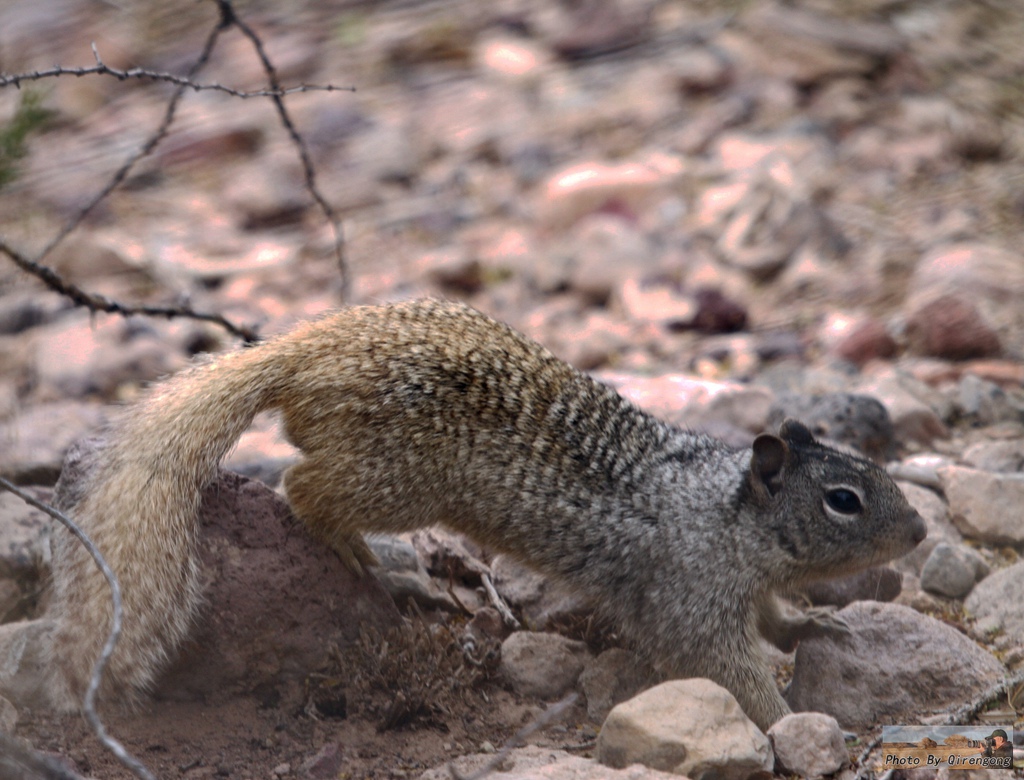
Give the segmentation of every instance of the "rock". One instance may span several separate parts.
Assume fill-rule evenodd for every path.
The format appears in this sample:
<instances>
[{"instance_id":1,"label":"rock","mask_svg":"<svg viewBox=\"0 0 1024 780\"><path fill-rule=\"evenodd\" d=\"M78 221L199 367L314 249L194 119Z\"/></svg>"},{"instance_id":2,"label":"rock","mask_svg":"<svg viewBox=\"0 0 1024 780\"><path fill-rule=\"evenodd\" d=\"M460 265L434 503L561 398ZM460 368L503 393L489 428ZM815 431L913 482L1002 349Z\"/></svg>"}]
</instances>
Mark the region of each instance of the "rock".
<instances>
[{"instance_id":1,"label":"rock","mask_svg":"<svg viewBox=\"0 0 1024 780\"><path fill-rule=\"evenodd\" d=\"M15 707L42 710L49 708L54 703L49 700L47 682L49 673L46 661L46 651L53 628L52 620L38 619L0 625L0 696L9 700Z\"/></svg>"},{"instance_id":2,"label":"rock","mask_svg":"<svg viewBox=\"0 0 1024 780\"><path fill-rule=\"evenodd\" d=\"M994 329L984 319L972 303L954 295L945 295L928 302L911 312L906 323L906 332L910 350L918 354L954 360L997 356L1001 350L1000 340Z\"/></svg>"},{"instance_id":3,"label":"rock","mask_svg":"<svg viewBox=\"0 0 1024 780\"><path fill-rule=\"evenodd\" d=\"M982 471L1011 473L1018 472L1024 472L1024 438L1002 441L981 441L970 446L961 454L961 459L966 465Z\"/></svg>"},{"instance_id":4,"label":"rock","mask_svg":"<svg viewBox=\"0 0 1024 780\"><path fill-rule=\"evenodd\" d=\"M581 293L589 301L604 303L628 280L637 276L649 265L652 249L643 233L627 221L617 216L605 214L592 214L580 220L574 233L571 245L565 251L574 258L569 271L569 283L572 289Z\"/></svg>"},{"instance_id":5,"label":"rock","mask_svg":"<svg viewBox=\"0 0 1024 780\"><path fill-rule=\"evenodd\" d=\"M689 776L695 780L718 778L722 780L745 780L755 772L771 772L773 757L769 741L744 714L732 694L709 680L697 678L663 683L615 707L608 716L598 737L597 758L600 763L620 769L636 762L655 769Z\"/></svg>"},{"instance_id":6,"label":"rock","mask_svg":"<svg viewBox=\"0 0 1024 780\"><path fill-rule=\"evenodd\" d=\"M947 438L949 434L941 414L931 405L939 400L934 398L932 390L908 376L893 372L864 379L856 388L856 393L877 398L885 407L892 421L896 441L915 442L923 446L930 446L935 439Z\"/></svg>"},{"instance_id":7,"label":"rock","mask_svg":"<svg viewBox=\"0 0 1024 780\"><path fill-rule=\"evenodd\" d=\"M398 606L404 608L411 599L425 609L443 609L454 612L460 609L450 596L439 588L423 566L412 544L402 539L392 536L374 534L365 536L367 543L382 565L371 570Z\"/></svg>"},{"instance_id":8,"label":"rock","mask_svg":"<svg viewBox=\"0 0 1024 780\"><path fill-rule=\"evenodd\" d=\"M586 162L577 164L552 174L542 187L536 206L537 219L550 230L561 230L575 222L584 215L595 212L610 204L629 209L634 214L641 213L652 200L667 190L683 171L683 163L676 158L663 155L653 155L645 159L618 163Z\"/></svg>"},{"instance_id":9,"label":"rock","mask_svg":"<svg viewBox=\"0 0 1024 780\"><path fill-rule=\"evenodd\" d=\"M745 307L728 297L717 288L699 287L693 293L697 306L697 311L689 327L703 334L732 333L746 329L749 315Z\"/></svg>"},{"instance_id":10,"label":"rock","mask_svg":"<svg viewBox=\"0 0 1024 780\"><path fill-rule=\"evenodd\" d=\"M315 754L302 763L300 769L301 777L311 780L337 780L344 764L344 751L341 745L336 742L330 742L322 748Z\"/></svg>"},{"instance_id":11,"label":"rock","mask_svg":"<svg viewBox=\"0 0 1024 780\"><path fill-rule=\"evenodd\" d=\"M188 345L198 331L194 326L180 323L151 322L137 317L126 321L111 317L97 324L87 316L76 314L31 332L38 394L42 400L78 398L88 395L99 395L108 400L116 399L122 385L135 385L174 373L188 365Z\"/></svg>"},{"instance_id":12,"label":"rock","mask_svg":"<svg viewBox=\"0 0 1024 780\"><path fill-rule=\"evenodd\" d=\"M285 160L274 159L255 166L244 166L229 181L222 194L223 202L233 213L239 228L248 231L263 230L297 225L301 222L309 204L308 195L304 190L300 173L291 159ZM206 264L190 267L208 278L212 273L215 279L240 270L235 263L224 264L223 270Z\"/></svg>"},{"instance_id":13,"label":"rock","mask_svg":"<svg viewBox=\"0 0 1024 780\"><path fill-rule=\"evenodd\" d=\"M632 652L619 648L612 648L603 652L598 656L588 661L579 679L579 684L587 699L587 715L590 720L599 723L603 722L613 707L637 694L649 682L653 671Z\"/></svg>"},{"instance_id":14,"label":"rock","mask_svg":"<svg viewBox=\"0 0 1024 780\"><path fill-rule=\"evenodd\" d=\"M49 545L51 518L43 512L27 504L18 497L0 488L0 578L10 578L26 584L37 581L46 574L50 560L50 549ZM49 492L35 488L28 491L38 500L47 501L50 497ZM0 620L4 613L0 609Z\"/></svg>"},{"instance_id":15,"label":"rock","mask_svg":"<svg viewBox=\"0 0 1024 780\"><path fill-rule=\"evenodd\" d=\"M0 425L0 475L17 484L52 485L56 483L65 455L75 440L102 428L107 419L107 411L98 405L69 401L60 401L29 407L16 417Z\"/></svg>"},{"instance_id":16,"label":"rock","mask_svg":"<svg viewBox=\"0 0 1024 780\"><path fill-rule=\"evenodd\" d=\"M577 594L514 561L506 555L495 557L491 567L494 586L499 594L511 605L519 608L526 625L533 629L542 630L571 621L592 611L586 600Z\"/></svg>"},{"instance_id":17,"label":"rock","mask_svg":"<svg viewBox=\"0 0 1024 780\"><path fill-rule=\"evenodd\" d=\"M842 732L835 718L821 713L794 713L784 717L772 726L768 732L776 757L775 771L810 778L833 774L850 762Z\"/></svg>"},{"instance_id":18,"label":"rock","mask_svg":"<svg viewBox=\"0 0 1024 780\"><path fill-rule=\"evenodd\" d=\"M624 310L634 320L653 323L672 331L694 330L704 334L732 333L745 329L747 322L747 310L717 289L705 287L698 288L692 294L684 293L671 284L641 285L635 279L625 279L620 293Z\"/></svg>"},{"instance_id":19,"label":"rock","mask_svg":"<svg viewBox=\"0 0 1024 780\"><path fill-rule=\"evenodd\" d=\"M761 72L782 76L800 85L816 84L846 75L866 74L903 50L906 45L903 37L889 25L881 22L856 21L836 15L775 3L765 3L757 6L743 16L742 25L761 49L755 62Z\"/></svg>"},{"instance_id":20,"label":"rock","mask_svg":"<svg viewBox=\"0 0 1024 780\"><path fill-rule=\"evenodd\" d=\"M963 414L977 425L991 425L999 422L1024 420L1024 407L997 384L984 380L973 374L967 373L962 376L958 388L958 401Z\"/></svg>"},{"instance_id":21,"label":"rock","mask_svg":"<svg viewBox=\"0 0 1024 780\"><path fill-rule=\"evenodd\" d=\"M896 355L898 347L896 342L883 323L873 318L867 318L853 326L832 346L832 352L838 357L860 366L877 359L887 359Z\"/></svg>"},{"instance_id":22,"label":"rock","mask_svg":"<svg viewBox=\"0 0 1024 780\"><path fill-rule=\"evenodd\" d=\"M774 401L773 393L766 388L729 382L725 383L708 381L684 375L665 375L658 377L649 377L604 371L595 373L594 378L612 386L621 394L653 414L678 425L698 427L714 422L724 422L752 432L760 432L767 428L769 412Z\"/></svg>"},{"instance_id":23,"label":"rock","mask_svg":"<svg viewBox=\"0 0 1024 780\"><path fill-rule=\"evenodd\" d=\"M0 695L0 734L4 734L13 735L18 721L18 713L13 703Z\"/></svg>"},{"instance_id":24,"label":"rock","mask_svg":"<svg viewBox=\"0 0 1024 780\"><path fill-rule=\"evenodd\" d=\"M938 471L942 467L952 465L952 461L948 457L932 454L922 454L909 457L900 462L891 463L887 467L887 471L893 479L909 482L935 490L941 490L942 484Z\"/></svg>"},{"instance_id":25,"label":"rock","mask_svg":"<svg viewBox=\"0 0 1024 780\"><path fill-rule=\"evenodd\" d=\"M734 76L734 67L730 56L722 48L693 46L675 50L667 60L672 82L678 91L687 96L694 96L721 91L729 85Z\"/></svg>"},{"instance_id":26,"label":"rock","mask_svg":"<svg viewBox=\"0 0 1024 780\"><path fill-rule=\"evenodd\" d=\"M816 438L822 438L854 447L869 458L881 463L889 459L895 450L894 428L888 412L881 402L871 396L848 393L833 393L811 396L788 394L780 395L772 409L769 418L769 428L775 430L787 418L797 419L807 425Z\"/></svg>"},{"instance_id":27,"label":"rock","mask_svg":"<svg viewBox=\"0 0 1024 780\"><path fill-rule=\"evenodd\" d=\"M925 301L945 295L959 295L977 304L984 302L991 308L1008 311L1016 307L1024 294L1024 270L1018 253L985 244L965 242L938 246L926 253L916 265L908 287L908 296L911 303Z\"/></svg>"},{"instance_id":28,"label":"rock","mask_svg":"<svg viewBox=\"0 0 1024 780\"><path fill-rule=\"evenodd\" d=\"M558 25L549 37L548 43L555 52L565 59L570 61L581 60L632 47L646 40L651 33L650 14L629 12L618 2L610 0L583 0L583 2L565 6Z\"/></svg>"},{"instance_id":29,"label":"rock","mask_svg":"<svg viewBox=\"0 0 1024 780\"><path fill-rule=\"evenodd\" d=\"M516 85L533 85L540 80L549 66L550 55L540 46L528 39L504 34L482 36L474 45L474 57L477 67L484 75L492 76Z\"/></svg>"},{"instance_id":30,"label":"rock","mask_svg":"<svg viewBox=\"0 0 1024 780\"><path fill-rule=\"evenodd\" d=\"M965 546L955 546L940 542L932 551L921 570L921 588L936 595L957 599L965 597L969 593L976 583L989 574L989 567L977 552Z\"/></svg>"},{"instance_id":31,"label":"rock","mask_svg":"<svg viewBox=\"0 0 1024 780\"><path fill-rule=\"evenodd\" d=\"M938 544L944 542L958 546L962 541L962 536L950 519L947 505L934 491L917 485L904 482L897 482L911 506L919 512L925 521L927 529L927 536L915 549L894 563L895 567L903 572L919 573L932 549Z\"/></svg>"},{"instance_id":32,"label":"rock","mask_svg":"<svg viewBox=\"0 0 1024 780\"><path fill-rule=\"evenodd\" d=\"M354 136L348 146L348 154L351 164L378 181L387 182L410 182L420 169L420 160L410 137L409 129L398 124L388 123L373 127Z\"/></svg>"},{"instance_id":33,"label":"rock","mask_svg":"<svg viewBox=\"0 0 1024 780\"><path fill-rule=\"evenodd\" d=\"M802 641L797 650L793 679L786 697L794 711L825 712L835 717L844 728L858 729L880 723L916 722L955 703L962 703L998 682L1006 671L996 658L949 625L904 606L874 602L857 602L836 613L851 627L851 634L840 639L821 637Z\"/></svg>"},{"instance_id":34,"label":"rock","mask_svg":"<svg viewBox=\"0 0 1024 780\"><path fill-rule=\"evenodd\" d=\"M525 631L512 633L502 644L500 672L516 693L524 696L550 700L559 698L575 686L589 656L585 644L554 634Z\"/></svg>"},{"instance_id":35,"label":"rock","mask_svg":"<svg viewBox=\"0 0 1024 780\"><path fill-rule=\"evenodd\" d=\"M828 605L842 608L855 601L870 600L889 602L894 600L900 595L902 587L902 577L899 572L885 566L879 566L851 575L837 579L811 583L803 588L804 593L813 605Z\"/></svg>"},{"instance_id":36,"label":"rock","mask_svg":"<svg viewBox=\"0 0 1024 780\"><path fill-rule=\"evenodd\" d=\"M512 750L493 775L504 780L678 780L679 774L669 774L638 765L619 770L604 766L594 761L556 749L531 745ZM464 756L455 759L451 763L460 776L467 777L477 772L494 758L493 754L484 753ZM419 780L451 780L452 776L446 765L424 772Z\"/></svg>"},{"instance_id":37,"label":"rock","mask_svg":"<svg viewBox=\"0 0 1024 780\"><path fill-rule=\"evenodd\" d=\"M1024 560L991 574L975 586L965 603L965 610L975 618L974 631L992 640L998 648L1005 650L1017 647L1024 647Z\"/></svg>"},{"instance_id":38,"label":"rock","mask_svg":"<svg viewBox=\"0 0 1024 780\"><path fill-rule=\"evenodd\" d=\"M205 607L191 642L166 678L160 682L157 695L172 698L209 695L241 685L248 690L261 684L280 685L300 679L321 665L329 642L347 647L368 626L382 631L399 624L401 619L389 595L375 578L352 575L332 550L312 539L302 524L294 518L283 499L259 483L222 471L215 482L204 491L200 512L201 557L205 583Z\"/></svg>"},{"instance_id":39,"label":"rock","mask_svg":"<svg viewBox=\"0 0 1024 780\"><path fill-rule=\"evenodd\" d=\"M476 543L461 534L435 527L412 532L410 540L420 559L429 572L435 576L446 578L452 577L479 582L481 575L491 573L491 568L482 561L486 554Z\"/></svg>"},{"instance_id":40,"label":"rock","mask_svg":"<svg viewBox=\"0 0 1024 780\"><path fill-rule=\"evenodd\" d=\"M1019 510L1024 504L1024 473L994 473L958 466L948 466L939 470L953 522L964 536L995 544L1019 544L1024 541L1024 519Z\"/></svg>"}]
</instances>

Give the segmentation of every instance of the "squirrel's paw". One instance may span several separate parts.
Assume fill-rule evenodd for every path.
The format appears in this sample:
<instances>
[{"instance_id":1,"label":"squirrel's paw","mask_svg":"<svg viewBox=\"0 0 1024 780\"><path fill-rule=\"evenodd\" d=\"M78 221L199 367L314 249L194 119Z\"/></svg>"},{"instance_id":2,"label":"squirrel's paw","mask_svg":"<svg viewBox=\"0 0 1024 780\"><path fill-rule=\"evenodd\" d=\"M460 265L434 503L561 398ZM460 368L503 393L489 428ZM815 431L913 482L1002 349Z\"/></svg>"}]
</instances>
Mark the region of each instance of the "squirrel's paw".
<instances>
[{"instance_id":1,"label":"squirrel's paw","mask_svg":"<svg viewBox=\"0 0 1024 780\"><path fill-rule=\"evenodd\" d=\"M364 574L367 567L379 566L379 561L360 534L349 534L342 537L337 537L331 540L330 545L347 568L351 571L360 576Z\"/></svg>"},{"instance_id":2,"label":"squirrel's paw","mask_svg":"<svg viewBox=\"0 0 1024 780\"><path fill-rule=\"evenodd\" d=\"M803 618L799 639L803 639L824 636L839 638L852 635L852 631L849 625L840 617L836 614L834 607L815 607L804 611Z\"/></svg>"},{"instance_id":3,"label":"squirrel's paw","mask_svg":"<svg viewBox=\"0 0 1024 780\"><path fill-rule=\"evenodd\" d=\"M796 614L784 615L766 637L777 647L784 652L793 652L801 640L821 637L843 638L852 634L851 629L845 621L836 615L833 607L814 607Z\"/></svg>"}]
</instances>

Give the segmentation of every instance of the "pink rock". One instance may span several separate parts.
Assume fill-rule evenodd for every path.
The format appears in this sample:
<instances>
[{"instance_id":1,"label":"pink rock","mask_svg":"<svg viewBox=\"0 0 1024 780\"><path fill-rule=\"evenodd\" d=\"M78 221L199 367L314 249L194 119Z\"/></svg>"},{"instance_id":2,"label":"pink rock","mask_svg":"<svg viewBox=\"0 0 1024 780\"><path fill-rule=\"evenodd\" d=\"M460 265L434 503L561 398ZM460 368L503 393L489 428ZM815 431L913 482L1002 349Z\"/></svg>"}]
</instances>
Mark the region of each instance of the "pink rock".
<instances>
[{"instance_id":1,"label":"pink rock","mask_svg":"<svg viewBox=\"0 0 1024 780\"><path fill-rule=\"evenodd\" d=\"M897 344L882 322L871 317L852 326L846 334L840 338L833 350L836 355L842 359L861 366L874 359L885 359L893 357L897 351Z\"/></svg>"},{"instance_id":2,"label":"pink rock","mask_svg":"<svg viewBox=\"0 0 1024 780\"><path fill-rule=\"evenodd\" d=\"M612 205L625 206L635 213L642 212L652 199L666 189L682 171L682 161L669 155L651 155L648 159L612 164L594 161L577 164L556 173L544 184L537 206L538 217L548 228L559 229L568 226L584 215Z\"/></svg>"},{"instance_id":3,"label":"pink rock","mask_svg":"<svg viewBox=\"0 0 1024 780\"><path fill-rule=\"evenodd\" d=\"M984 319L973 304L955 295L945 295L923 305L911 314L907 323L907 333L911 349L918 354L956 360L995 356L1002 350L998 335Z\"/></svg>"}]
</instances>

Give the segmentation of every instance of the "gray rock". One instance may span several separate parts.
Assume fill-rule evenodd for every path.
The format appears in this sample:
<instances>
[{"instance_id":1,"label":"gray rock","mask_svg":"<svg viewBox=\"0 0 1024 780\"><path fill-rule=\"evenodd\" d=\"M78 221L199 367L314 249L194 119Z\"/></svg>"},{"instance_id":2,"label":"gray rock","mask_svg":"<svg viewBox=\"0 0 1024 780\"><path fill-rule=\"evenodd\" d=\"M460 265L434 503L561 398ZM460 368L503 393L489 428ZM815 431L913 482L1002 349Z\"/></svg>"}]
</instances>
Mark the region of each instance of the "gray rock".
<instances>
[{"instance_id":1,"label":"gray rock","mask_svg":"<svg viewBox=\"0 0 1024 780\"><path fill-rule=\"evenodd\" d=\"M368 535L365 540L382 565L373 569L374 574L399 606L404 607L410 598L422 607L429 609L439 608L457 612L458 606L448 594L441 590L427 572L411 543L395 536L385 535Z\"/></svg>"},{"instance_id":2,"label":"gray rock","mask_svg":"<svg viewBox=\"0 0 1024 780\"><path fill-rule=\"evenodd\" d=\"M853 602L863 600L892 601L900 595L902 588L902 577L900 573L886 566L879 566L858 573L837 579L811 583L802 590L813 605L819 606L828 605L844 607Z\"/></svg>"},{"instance_id":3,"label":"gray rock","mask_svg":"<svg viewBox=\"0 0 1024 780\"><path fill-rule=\"evenodd\" d=\"M993 640L997 647L1004 649L1024 646L1024 560L991 574L978 584L965 602L965 608L976 620L975 631Z\"/></svg>"},{"instance_id":4,"label":"gray rock","mask_svg":"<svg viewBox=\"0 0 1024 780\"><path fill-rule=\"evenodd\" d=\"M13 703L0 695L0 733L5 734L13 734L15 730L18 720L18 713Z\"/></svg>"},{"instance_id":5,"label":"gray rock","mask_svg":"<svg viewBox=\"0 0 1024 780\"><path fill-rule=\"evenodd\" d=\"M519 695L549 700L558 698L575 686L589 656L585 645L556 634L523 631L514 633L505 640L501 648L500 673Z\"/></svg>"},{"instance_id":6,"label":"gray rock","mask_svg":"<svg viewBox=\"0 0 1024 780\"><path fill-rule=\"evenodd\" d=\"M47 692L47 666L45 661L46 651L53 628L52 620L39 619L0 625L0 695L18 707L26 707L34 709L46 709L52 705Z\"/></svg>"},{"instance_id":7,"label":"gray rock","mask_svg":"<svg viewBox=\"0 0 1024 780\"><path fill-rule=\"evenodd\" d=\"M492 564L493 582L498 593L511 605L519 608L525 624L532 629L539 630L563 623L588 613L591 609L585 599L554 582L516 562L506 555L496 556Z\"/></svg>"},{"instance_id":8,"label":"gray rock","mask_svg":"<svg viewBox=\"0 0 1024 780\"><path fill-rule=\"evenodd\" d=\"M970 446L962 453L961 460L967 465L982 471L1011 473L1024 471L1024 439L1013 439L1004 441L986 441L978 442Z\"/></svg>"},{"instance_id":9,"label":"gray rock","mask_svg":"<svg viewBox=\"0 0 1024 780\"><path fill-rule=\"evenodd\" d=\"M495 773L489 776L503 780L678 780L678 774L670 774L634 764L624 769L614 769L585 758L560 750L530 745L512 750ZM456 758L451 764L461 776L467 776L479 770L494 758L493 754L481 753ZM451 780L452 775L447 765L428 770L419 780Z\"/></svg>"},{"instance_id":10,"label":"gray rock","mask_svg":"<svg viewBox=\"0 0 1024 780\"><path fill-rule=\"evenodd\" d=\"M745 780L756 772L770 772L774 763L770 742L745 715L732 694L709 680L698 678L663 683L615 707L606 720L598 737L597 758L603 764L620 769L636 762L655 769L686 775L696 780Z\"/></svg>"},{"instance_id":11,"label":"gray rock","mask_svg":"<svg viewBox=\"0 0 1024 780\"><path fill-rule=\"evenodd\" d=\"M934 548L923 566L921 574L921 588L933 594L950 598L962 598L968 594L977 582L988 574L988 566L977 552L965 546L955 546L945 543L940 543Z\"/></svg>"},{"instance_id":12,"label":"gray rock","mask_svg":"<svg viewBox=\"0 0 1024 780\"><path fill-rule=\"evenodd\" d=\"M1024 411L1007 392L997 384L980 378L973 374L965 373L959 383L957 400L962 411L970 420L981 425L988 425L1005 421L1020 421L1024 415Z\"/></svg>"},{"instance_id":13,"label":"gray rock","mask_svg":"<svg viewBox=\"0 0 1024 780\"><path fill-rule=\"evenodd\" d=\"M776 770L805 777L816 777L833 774L850 761L842 732L835 718L825 714L808 712L786 715L767 731L776 755Z\"/></svg>"},{"instance_id":14,"label":"gray rock","mask_svg":"<svg viewBox=\"0 0 1024 780\"><path fill-rule=\"evenodd\" d=\"M995 544L1019 544L1024 542L1024 517L1019 509L1024 505L1024 474L993 473L957 466L950 466L938 470L949 502L951 515L956 526L967 537Z\"/></svg>"},{"instance_id":15,"label":"gray rock","mask_svg":"<svg viewBox=\"0 0 1024 780\"><path fill-rule=\"evenodd\" d=\"M877 462L884 462L892 457L895 451L894 427L888 412L880 401L870 396L850 393L831 393L827 394L806 396L790 394L780 396L770 415L769 428L776 429L786 417L798 419L810 428L815 436L850 446Z\"/></svg>"},{"instance_id":16,"label":"gray rock","mask_svg":"<svg viewBox=\"0 0 1024 780\"><path fill-rule=\"evenodd\" d=\"M632 652L619 648L610 648L595 658L588 661L579 679L579 683L586 697L588 719L598 723L603 722L613 707L637 694L650 681L652 670Z\"/></svg>"},{"instance_id":17,"label":"gray rock","mask_svg":"<svg viewBox=\"0 0 1024 780\"><path fill-rule=\"evenodd\" d=\"M837 613L851 627L851 635L838 639L822 637L802 641L797 650L793 679L786 696L794 711L819 711L833 715L844 728L860 728L879 723L919 722L930 713L967 700L1000 680L1006 670L996 658L950 626L901 605L858 601Z\"/></svg>"},{"instance_id":18,"label":"gray rock","mask_svg":"<svg viewBox=\"0 0 1024 780\"><path fill-rule=\"evenodd\" d=\"M65 455L75 440L102 427L106 420L106 411L99 406L77 402L61 401L27 408L16 417L0 425L0 475L18 484L51 485L56 484Z\"/></svg>"},{"instance_id":19,"label":"gray rock","mask_svg":"<svg viewBox=\"0 0 1024 780\"><path fill-rule=\"evenodd\" d=\"M0 490L0 577L14 579L24 583L37 581L45 574L49 566L50 556L49 542L51 518L43 512L30 506L13 494ZM49 490L30 489L37 499L45 501L49 499Z\"/></svg>"},{"instance_id":20,"label":"gray rock","mask_svg":"<svg viewBox=\"0 0 1024 780\"><path fill-rule=\"evenodd\" d=\"M877 398L885 407L892 421L897 441L904 442L911 441L928 447L935 439L948 437L948 430L944 422L952 410L951 404L929 387L906 375L894 371L870 378L859 385L855 392Z\"/></svg>"}]
</instances>

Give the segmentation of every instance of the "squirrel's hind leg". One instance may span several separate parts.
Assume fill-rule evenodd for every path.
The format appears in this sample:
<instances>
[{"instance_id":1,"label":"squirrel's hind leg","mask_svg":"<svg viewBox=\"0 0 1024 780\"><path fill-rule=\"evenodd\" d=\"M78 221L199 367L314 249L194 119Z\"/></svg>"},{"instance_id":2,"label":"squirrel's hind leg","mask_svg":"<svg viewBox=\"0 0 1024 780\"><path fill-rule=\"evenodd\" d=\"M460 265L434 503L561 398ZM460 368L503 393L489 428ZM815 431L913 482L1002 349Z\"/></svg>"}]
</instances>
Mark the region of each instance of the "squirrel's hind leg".
<instances>
[{"instance_id":1,"label":"squirrel's hind leg","mask_svg":"<svg viewBox=\"0 0 1024 780\"><path fill-rule=\"evenodd\" d=\"M295 516L305 524L312 534L333 549L345 566L358 575L364 574L366 567L379 565L379 561L366 543L358 529L351 527L349 520L356 508L353 501L337 485L336 474L315 460L307 459L289 468L284 476L284 485L289 503Z\"/></svg>"}]
</instances>

